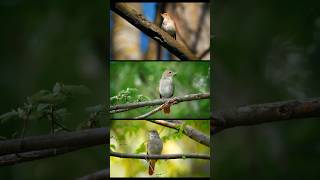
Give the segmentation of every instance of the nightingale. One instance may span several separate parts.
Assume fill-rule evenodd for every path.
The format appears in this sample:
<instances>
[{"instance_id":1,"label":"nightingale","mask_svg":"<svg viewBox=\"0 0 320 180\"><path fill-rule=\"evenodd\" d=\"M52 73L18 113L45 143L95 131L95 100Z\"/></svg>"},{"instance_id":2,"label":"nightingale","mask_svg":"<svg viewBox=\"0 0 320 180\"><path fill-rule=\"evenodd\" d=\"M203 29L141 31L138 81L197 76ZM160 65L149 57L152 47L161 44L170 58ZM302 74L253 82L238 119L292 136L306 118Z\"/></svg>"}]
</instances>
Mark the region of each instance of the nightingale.
<instances>
[{"instance_id":1,"label":"nightingale","mask_svg":"<svg viewBox=\"0 0 320 180\"><path fill-rule=\"evenodd\" d=\"M175 40L176 38L176 25L173 19L168 13L164 13L160 15L163 17L163 20L161 28L171 35Z\"/></svg>"},{"instance_id":2,"label":"nightingale","mask_svg":"<svg viewBox=\"0 0 320 180\"><path fill-rule=\"evenodd\" d=\"M159 88L160 98L168 98L172 97L174 93L174 89L173 76L174 76L178 73L176 73L170 70L165 70L162 75L162 79L161 77L160 82ZM163 109L165 114L169 114L170 112L170 105L165 105Z\"/></svg>"},{"instance_id":3,"label":"nightingale","mask_svg":"<svg viewBox=\"0 0 320 180\"><path fill-rule=\"evenodd\" d=\"M163 148L163 144L161 139L160 138L158 133L157 130L150 130L147 144L147 154L154 155L160 155L162 151ZM153 174L155 169L155 165L157 161L157 159L150 159L149 162L149 172L148 170L149 175L151 175Z\"/></svg>"}]
</instances>

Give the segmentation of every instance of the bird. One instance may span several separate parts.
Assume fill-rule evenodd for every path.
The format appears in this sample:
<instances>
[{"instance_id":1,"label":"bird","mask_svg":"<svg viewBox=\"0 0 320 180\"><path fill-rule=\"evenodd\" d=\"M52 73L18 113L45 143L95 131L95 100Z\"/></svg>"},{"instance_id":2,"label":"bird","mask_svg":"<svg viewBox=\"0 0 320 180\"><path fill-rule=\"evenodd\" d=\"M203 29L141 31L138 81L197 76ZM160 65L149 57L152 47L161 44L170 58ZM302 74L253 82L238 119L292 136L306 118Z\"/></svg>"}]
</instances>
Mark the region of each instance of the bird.
<instances>
[{"instance_id":1,"label":"bird","mask_svg":"<svg viewBox=\"0 0 320 180\"><path fill-rule=\"evenodd\" d=\"M171 98L173 96L174 92L174 85L173 78L177 73L174 72L170 70L165 70L162 75L162 76L160 80L159 86L159 90L160 98ZM170 105L165 105L163 109L165 114L169 114L170 112Z\"/></svg>"},{"instance_id":2,"label":"bird","mask_svg":"<svg viewBox=\"0 0 320 180\"><path fill-rule=\"evenodd\" d=\"M167 13L164 13L160 15L163 17L163 21L161 27L164 30L168 33L175 39L176 39L176 24L172 17Z\"/></svg>"},{"instance_id":3,"label":"bird","mask_svg":"<svg viewBox=\"0 0 320 180\"><path fill-rule=\"evenodd\" d=\"M149 136L147 144L147 154L150 155L160 155L162 151L163 147L163 143L157 131L158 130L150 130L149 132ZM151 175L153 174L155 169L155 165L157 161L157 159L150 159L149 161L148 159L149 165L149 169L148 174Z\"/></svg>"}]
</instances>

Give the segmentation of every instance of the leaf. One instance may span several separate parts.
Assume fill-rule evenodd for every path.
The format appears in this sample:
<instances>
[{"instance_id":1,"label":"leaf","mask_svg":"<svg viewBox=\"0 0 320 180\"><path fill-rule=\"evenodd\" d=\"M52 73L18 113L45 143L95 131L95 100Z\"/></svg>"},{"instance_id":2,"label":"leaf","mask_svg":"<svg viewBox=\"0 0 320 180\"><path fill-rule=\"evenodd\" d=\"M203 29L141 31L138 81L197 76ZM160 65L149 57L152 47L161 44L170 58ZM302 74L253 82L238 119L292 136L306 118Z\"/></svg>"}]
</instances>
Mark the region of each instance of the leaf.
<instances>
[{"instance_id":1,"label":"leaf","mask_svg":"<svg viewBox=\"0 0 320 180\"><path fill-rule=\"evenodd\" d=\"M5 113L1 115L0 116L0 123L4 123L11 119L14 119L18 117L19 113L17 111L13 110L10 112Z\"/></svg>"},{"instance_id":2,"label":"leaf","mask_svg":"<svg viewBox=\"0 0 320 180\"><path fill-rule=\"evenodd\" d=\"M23 109L19 107L17 110L17 111L19 118L23 118L24 117L24 113L25 113Z\"/></svg>"},{"instance_id":3,"label":"leaf","mask_svg":"<svg viewBox=\"0 0 320 180\"><path fill-rule=\"evenodd\" d=\"M57 128L55 128L54 130L55 134L57 132L63 131L63 128L59 127Z\"/></svg>"},{"instance_id":4,"label":"leaf","mask_svg":"<svg viewBox=\"0 0 320 180\"><path fill-rule=\"evenodd\" d=\"M54 95L56 95L60 93L62 88L61 84L57 82L54 86L52 91Z\"/></svg>"},{"instance_id":5,"label":"leaf","mask_svg":"<svg viewBox=\"0 0 320 180\"><path fill-rule=\"evenodd\" d=\"M114 152L116 150L116 146L114 144L110 144L110 150L111 148Z\"/></svg>"},{"instance_id":6,"label":"leaf","mask_svg":"<svg viewBox=\"0 0 320 180\"><path fill-rule=\"evenodd\" d=\"M151 99L149 97L139 94L137 89L135 88L129 88L122 90L115 96L110 97L110 101L112 105L117 104L122 104L130 102L138 102L147 100Z\"/></svg>"},{"instance_id":7,"label":"leaf","mask_svg":"<svg viewBox=\"0 0 320 180\"><path fill-rule=\"evenodd\" d=\"M37 110L37 111L42 112L50 106L50 104L40 103L39 105L38 103Z\"/></svg>"},{"instance_id":8,"label":"leaf","mask_svg":"<svg viewBox=\"0 0 320 180\"><path fill-rule=\"evenodd\" d=\"M163 136L161 139L163 142L164 143L169 140L170 140L170 136L168 134L167 136Z\"/></svg>"},{"instance_id":9,"label":"leaf","mask_svg":"<svg viewBox=\"0 0 320 180\"><path fill-rule=\"evenodd\" d=\"M139 147L135 150L135 153L138 154L144 152L146 152L146 149L144 141L143 143L141 143Z\"/></svg>"},{"instance_id":10,"label":"leaf","mask_svg":"<svg viewBox=\"0 0 320 180\"><path fill-rule=\"evenodd\" d=\"M61 108L59 109L54 112L56 120L57 119L64 120L67 115L69 114L66 108Z\"/></svg>"}]
</instances>

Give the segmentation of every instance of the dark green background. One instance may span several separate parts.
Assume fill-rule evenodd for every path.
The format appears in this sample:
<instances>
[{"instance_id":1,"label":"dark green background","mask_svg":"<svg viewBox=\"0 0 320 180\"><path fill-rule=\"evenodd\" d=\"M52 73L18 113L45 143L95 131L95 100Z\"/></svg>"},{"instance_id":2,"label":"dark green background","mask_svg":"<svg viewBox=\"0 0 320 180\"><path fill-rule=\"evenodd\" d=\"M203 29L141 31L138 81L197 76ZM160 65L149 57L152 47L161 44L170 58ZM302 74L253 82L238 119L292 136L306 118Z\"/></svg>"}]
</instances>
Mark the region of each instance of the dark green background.
<instances>
[{"instance_id":1,"label":"dark green background","mask_svg":"<svg viewBox=\"0 0 320 180\"><path fill-rule=\"evenodd\" d=\"M320 95L320 82L319 78L320 68L320 10L319 1L278 1L274 0L268 1L256 1L247 0L243 1L213 1L213 29L215 37L212 45L215 55L213 61L214 67L213 106L216 111L244 105L316 97ZM238 127L226 130L214 136L213 152L215 159L213 163L213 178L218 180L229 179L317 179L319 175L320 122L318 118L276 123L272 123L250 127Z\"/></svg>"},{"instance_id":2,"label":"dark green background","mask_svg":"<svg viewBox=\"0 0 320 180\"><path fill-rule=\"evenodd\" d=\"M49 1L32 0L18 1L5 0L0 2L0 20L1 24L0 33L0 114L4 113L23 105L27 97L43 89L51 90L56 82L75 85L84 85L92 91L88 96L80 97L71 101L67 107L71 112L64 123L68 128L73 129L81 122L88 119L89 113L83 111L86 107L105 103L107 99L106 88L106 67L105 54L106 24L106 1L87 1L71 0L65 1L61 0ZM55 179L75 179L102 169L106 169L106 146L98 146L80 150L59 156L0 168L0 179ZM48 120L30 122L26 136L50 134L50 124ZM22 121L8 121L0 126L0 136L11 137L12 133L16 131L20 132L22 127Z\"/></svg>"}]
</instances>

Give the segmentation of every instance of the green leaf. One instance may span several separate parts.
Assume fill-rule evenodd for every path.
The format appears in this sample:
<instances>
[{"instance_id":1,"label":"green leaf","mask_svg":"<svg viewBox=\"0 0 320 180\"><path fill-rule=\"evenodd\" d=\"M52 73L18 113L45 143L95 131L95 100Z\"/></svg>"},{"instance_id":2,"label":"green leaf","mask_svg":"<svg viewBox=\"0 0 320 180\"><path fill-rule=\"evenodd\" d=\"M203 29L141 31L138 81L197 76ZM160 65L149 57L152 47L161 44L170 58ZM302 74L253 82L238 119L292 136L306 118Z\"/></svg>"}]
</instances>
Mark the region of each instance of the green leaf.
<instances>
[{"instance_id":1,"label":"green leaf","mask_svg":"<svg viewBox=\"0 0 320 180\"><path fill-rule=\"evenodd\" d=\"M69 113L68 112L66 108L61 108L57 110L54 112L54 114L56 119L64 120Z\"/></svg>"},{"instance_id":2,"label":"green leaf","mask_svg":"<svg viewBox=\"0 0 320 180\"><path fill-rule=\"evenodd\" d=\"M146 152L146 149L144 141L143 143L141 143L139 147L135 150L135 153L138 154L144 152Z\"/></svg>"},{"instance_id":3,"label":"green leaf","mask_svg":"<svg viewBox=\"0 0 320 180\"><path fill-rule=\"evenodd\" d=\"M42 112L46 109L49 108L50 104L48 104L40 103L39 105L38 103L37 110L37 111Z\"/></svg>"},{"instance_id":4,"label":"green leaf","mask_svg":"<svg viewBox=\"0 0 320 180\"><path fill-rule=\"evenodd\" d=\"M57 82L54 86L52 92L54 93L52 94L56 94L55 95L60 93L62 88L61 84Z\"/></svg>"},{"instance_id":5,"label":"green leaf","mask_svg":"<svg viewBox=\"0 0 320 180\"><path fill-rule=\"evenodd\" d=\"M1 115L0 116L0 124L3 123L7 122L9 120L13 119L18 118L19 113L17 111L13 110L10 112L5 113Z\"/></svg>"},{"instance_id":6,"label":"green leaf","mask_svg":"<svg viewBox=\"0 0 320 180\"><path fill-rule=\"evenodd\" d=\"M111 148L114 152L116 150L116 146L114 144L110 144L110 150Z\"/></svg>"}]
</instances>

